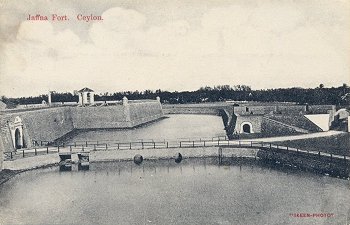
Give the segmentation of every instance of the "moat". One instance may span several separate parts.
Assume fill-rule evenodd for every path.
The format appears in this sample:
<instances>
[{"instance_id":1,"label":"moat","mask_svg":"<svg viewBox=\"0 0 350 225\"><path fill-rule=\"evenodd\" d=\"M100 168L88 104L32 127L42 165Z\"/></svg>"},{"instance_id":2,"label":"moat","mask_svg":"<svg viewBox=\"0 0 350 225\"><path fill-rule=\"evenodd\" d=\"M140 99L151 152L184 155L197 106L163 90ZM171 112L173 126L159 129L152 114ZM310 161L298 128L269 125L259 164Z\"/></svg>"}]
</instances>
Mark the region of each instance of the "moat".
<instances>
[{"instance_id":1,"label":"moat","mask_svg":"<svg viewBox=\"0 0 350 225\"><path fill-rule=\"evenodd\" d=\"M105 141L118 141L123 142L138 141L142 140L147 141L154 141L173 140L182 140L218 137L225 137L226 135L221 117L210 115L180 115L168 115L163 119L138 128L125 130L109 130L87 131L83 131L71 138L68 142L83 141L89 141L98 140L102 142Z\"/></svg>"},{"instance_id":2,"label":"moat","mask_svg":"<svg viewBox=\"0 0 350 225\"><path fill-rule=\"evenodd\" d=\"M186 159L178 164L171 160L145 161L139 166L131 162L119 162L91 163L89 171L79 171L75 168L69 172L59 172L58 167L54 167L30 171L17 175L9 181L0 186L0 224L115 224L115 220L120 224L345 224L350 212L348 203L350 199L349 181L328 177L320 176L298 171L285 171L273 169L253 162L248 164L234 163L230 165L219 166L216 158ZM295 218L289 214L293 213L333 213L330 218Z\"/></svg>"},{"instance_id":3,"label":"moat","mask_svg":"<svg viewBox=\"0 0 350 225\"><path fill-rule=\"evenodd\" d=\"M73 164L72 171L60 171L58 166L28 171L19 174L0 186L0 224L115 224L115 220L120 224L344 224L350 219L350 209L348 205L350 198L349 180L314 174L296 169L271 166L255 160L235 160L220 164L215 156L207 158L185 158L179 163L175 163L174 159L162 160L145 160L140 166L131 161L117 162L91 162L87 171L78 170L78 164ZM216 137L225 137L225 131L221 117L210 115L167 115L167 118L134 129L116 130L97 130L80 132L67 142L76 142L88 140L113 141L151 141L194 139ZM299 218L292 216L300 213L321 214L331 215L328 217Z\"/></svg>"}]
</instances>

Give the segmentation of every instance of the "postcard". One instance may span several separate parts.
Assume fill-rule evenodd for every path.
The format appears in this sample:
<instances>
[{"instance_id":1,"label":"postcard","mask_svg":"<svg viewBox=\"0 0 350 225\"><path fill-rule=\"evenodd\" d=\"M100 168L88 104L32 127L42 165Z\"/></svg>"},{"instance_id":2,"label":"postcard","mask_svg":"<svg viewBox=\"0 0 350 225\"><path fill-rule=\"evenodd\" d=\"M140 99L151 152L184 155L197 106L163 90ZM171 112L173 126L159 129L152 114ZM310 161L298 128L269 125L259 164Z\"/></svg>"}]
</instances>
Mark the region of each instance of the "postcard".
<instances>
[{"instance_id":1,"label":"postcard","mask_svg":"<svg viewBox=\"0 0 350 225\"><path fill-rule=\"evenodd\" d=\"M0 224L104 224L245 224L350 224L350 190L349 186L350 162L350 2L345 0L262 0L149 0L145 1L133 0L0 0Z\"/></svg>"}]
</instances>

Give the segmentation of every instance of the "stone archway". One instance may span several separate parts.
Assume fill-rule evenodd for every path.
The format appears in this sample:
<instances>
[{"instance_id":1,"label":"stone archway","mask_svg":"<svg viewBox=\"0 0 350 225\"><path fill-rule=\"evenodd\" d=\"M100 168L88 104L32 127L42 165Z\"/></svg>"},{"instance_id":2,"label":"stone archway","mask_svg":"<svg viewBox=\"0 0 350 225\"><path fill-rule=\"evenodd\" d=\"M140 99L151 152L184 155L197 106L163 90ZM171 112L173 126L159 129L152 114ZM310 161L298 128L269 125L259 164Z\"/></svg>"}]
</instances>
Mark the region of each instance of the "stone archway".
<instances>
[{"instance_id":1,"label":"stone archway","mask_svg":"<svg viewBox=\"0 0 350 225\"><path fill-rule=\"evenodd\" d=\"M9 121L8 123L11 133L12 141L14 149L19 149L27 147L25 145L25 144L23 132L23 126L22 119L18 116L16 117L15 117L13 121Z\"/></svg>"},{"instance_id":2,"label":"stone archway","mask_svg":"<svg viewBox=\"0 0 350 225\"><path fill-rule=\"evenodd\" d=\"M240 128L241 126L240 133L254 133L253 131L253 127L251 123L249 122L242 122Z\"/></svg>"},{"instance_id":3,"label":"stone archway","mask_svg":"<svg viewBox=\"0 0 350 225\"><path fill-rule=\"evenodd\" d=\"M19 128L16 128L15 133L15 148L17 149L21 149L23 146L23 138L21 132Z\"/></svg>"},{"instance_id":4,"label":"stone archway","mask_svg":"<svg viewBox=\"0 0 350 225\"><path fill-rule=\"evenodd\" d=\"M249 124L244 124L243 127L243 132L246 133L251 133L251 128Z\"/></svg>"}]
</instances>

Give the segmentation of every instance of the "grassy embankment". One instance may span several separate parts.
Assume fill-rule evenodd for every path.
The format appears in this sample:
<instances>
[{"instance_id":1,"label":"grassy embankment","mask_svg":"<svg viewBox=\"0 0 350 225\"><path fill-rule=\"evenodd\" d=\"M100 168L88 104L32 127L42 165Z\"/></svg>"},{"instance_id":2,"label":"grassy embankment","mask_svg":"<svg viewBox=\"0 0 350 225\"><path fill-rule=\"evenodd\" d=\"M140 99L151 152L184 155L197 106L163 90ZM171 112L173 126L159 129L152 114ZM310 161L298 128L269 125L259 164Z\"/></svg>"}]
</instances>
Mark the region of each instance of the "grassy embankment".
<instances>
[{"instance_id":1,"label":"grassy embankment","mask_svg":"<svg viewBox=\"0 0 350 225\"><path fill-rule=\"evenodd\" d=\"M315 151L319 151L333 154L350 156L350 135L349 133L345 133L343 134L334 135L327 137L323 137L307 139L294 140L290 141L274 142L276 144L297 148L305 150Z\"/></svg>"}]
</instances>

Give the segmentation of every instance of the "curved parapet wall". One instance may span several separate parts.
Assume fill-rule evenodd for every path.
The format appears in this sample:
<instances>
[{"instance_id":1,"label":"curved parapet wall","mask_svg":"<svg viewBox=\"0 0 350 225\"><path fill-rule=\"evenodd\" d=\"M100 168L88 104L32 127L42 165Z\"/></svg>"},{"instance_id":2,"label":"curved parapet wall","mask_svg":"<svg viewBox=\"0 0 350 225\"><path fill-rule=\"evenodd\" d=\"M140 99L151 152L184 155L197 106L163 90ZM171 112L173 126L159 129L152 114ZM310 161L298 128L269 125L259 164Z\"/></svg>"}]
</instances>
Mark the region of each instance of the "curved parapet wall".
<instances>
[{"instance_id":1,"label":"curved parapet wall","mask_svg":"<svg viewBox=\"0 0 350 225\"><path fill-rule=\"evenodd\" d=\"M148 100L146 101L130 101L126 104L122 105L99 107L81 107L71 108L73 125L75 129L102 129L125 128L130 128L159 119L164 116L163 115L161 104L155 100Z\"/></svg>"},{"instance_id":2,"label":"curved parapet wall","mask_svg":"<svg viewBox=\"0 0 350 225\"><path fill-rule=\"evenodd\" d=\"M218 115L219 113L218 109L210 108L204 108L206 107L200 108L181 108L177 107L179 108L168 108L164 110L164 113L167 114L196 114L213 115Z\"/></svg>"},{"instance_id":3,"label":"curved parapet wall","mask_svg":"<svg viewBox=\"0 0 350 225\"><path fill-rule=\"evenodd\" d=\"M127 120L124 114L124 107L121 105L115 105L117 106L94 107L80 107L70 108L72 117L73 125L75 129L83 129L114 128L128 128L130 125Z\"/></svg>"},{"instance_id":4,"label":"curved parapet wall","mask_svg":"<svg viewBox=\"0 0 350 225\"><path fill-rule=\"evenodd\" d=\"M0 123L1 131L1 139L2 145L0 145L1 151L10 151L15 150L16 146L15 134L17 126L16 123L16 118L20 118L21 122L20 126L21 130L20 143L24 143L22 147L27 148L33 147L33 141L37 140L44 141L53 141L60 138L76 129L102 129L125 128L130 128L159 119L163 116L162 108L160 102L155 100L147 100L143 101L129 101L127 105L122 105L98 107L63 107L40 109L35 110L10 113L2 113Z\"/></svg>"},{"instance_id":5,"label":"curved parapet wall","mask_svg":"<svg viewBox=\"0 0 350 225\"><path fill-rule=\"evenodd\" d=\"M0 122L1 130L1 137L5 151L10 151L15 149L14 140L14 125L16 118L21 118L22 137L23 147L32 147L32 140L44 140L51 141L56 139L66 134L74 129L71 114L70 108L66 107L61 108L52 108L40 109L32 111L25 111L13 113L3 114L2 113Z\"/></svg>"},{"instance_id":6,"label":"curved parapet wall","mask_svg":"<svg viewBox=\"0 0 350 225\"><path fill-rule=\"evenodd\" d=\"M163 117L163 114L162 107L159 101L155 100L154 101L150 101L144 102L138 101L132 102L134 101L129 101L129 105L130 125L132 127L139 126L139 125L153 121Z\"/></svg>"}]
</instances>

